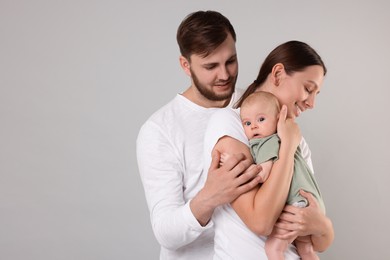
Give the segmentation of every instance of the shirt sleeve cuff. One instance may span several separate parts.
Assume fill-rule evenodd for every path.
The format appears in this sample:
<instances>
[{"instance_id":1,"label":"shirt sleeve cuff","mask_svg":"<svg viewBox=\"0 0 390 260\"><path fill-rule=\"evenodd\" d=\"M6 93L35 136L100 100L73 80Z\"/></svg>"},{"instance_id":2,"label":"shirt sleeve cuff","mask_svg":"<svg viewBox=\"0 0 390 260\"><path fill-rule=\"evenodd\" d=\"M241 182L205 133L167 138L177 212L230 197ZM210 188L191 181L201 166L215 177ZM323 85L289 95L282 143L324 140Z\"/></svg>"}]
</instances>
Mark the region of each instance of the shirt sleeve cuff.
<instances>
[{"instance_id":1,"label":"shirt sleeve cuff","mask_svg":"<svg viewBox=\"0 0 390 260\"><path fill-rule=\"evenodd\" d=\"M211 218L209 222L208 222L206 226L201 226L193 214L190 208L190 204L191 200L190 200L185 204L183 212L183 216L186 221L189 225L190 229L194 230L195 231L202 232L209 229L213 227L214 224L213 223Z\"/></svg>"}]
</instances>

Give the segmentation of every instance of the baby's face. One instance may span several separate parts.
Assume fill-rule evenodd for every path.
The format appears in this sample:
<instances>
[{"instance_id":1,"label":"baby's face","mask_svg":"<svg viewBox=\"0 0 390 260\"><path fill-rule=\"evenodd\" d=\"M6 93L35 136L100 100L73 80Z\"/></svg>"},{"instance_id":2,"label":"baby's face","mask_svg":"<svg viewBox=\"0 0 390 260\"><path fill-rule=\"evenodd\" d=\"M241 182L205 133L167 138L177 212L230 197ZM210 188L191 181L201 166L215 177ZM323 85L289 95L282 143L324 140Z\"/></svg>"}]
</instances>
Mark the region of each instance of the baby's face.
<instances>
[{"instance_id":1,"label":"baby's face","mask_svg":"<svg viewBox=\"0 0 390 260\"><path fill-rule=\"evenodd\" d=\"M246 135L248 139L257 138L261 138L272 135L272 134L276 133L277 129L278 115L271 105L270 106L264 103L257 102L247 106L243 106L240 110L240 114L243 127Z\"/></svg>"}]
</instances>

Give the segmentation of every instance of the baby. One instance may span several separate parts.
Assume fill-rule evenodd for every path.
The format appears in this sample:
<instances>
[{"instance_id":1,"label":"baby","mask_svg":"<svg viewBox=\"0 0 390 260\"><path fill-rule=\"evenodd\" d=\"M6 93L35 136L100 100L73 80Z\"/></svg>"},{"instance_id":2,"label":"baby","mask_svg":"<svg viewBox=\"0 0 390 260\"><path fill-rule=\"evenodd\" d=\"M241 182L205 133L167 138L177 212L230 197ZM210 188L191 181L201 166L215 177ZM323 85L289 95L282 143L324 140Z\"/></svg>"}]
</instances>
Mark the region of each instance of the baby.
<instances>
[{"instance_id":1,"label":"baby","mask_svg":"<svg viewBox=\"0 0 390 260\"><path fill-rule=\"evenodd\" d=\"M270 172L274 161L278 159L280 140L277 134L277 124L280 110L280 106L276 97L271 93L259 91L252 94L245 99L240 109L240 115L245 134L248 138L251 153L256 164L262 164L264 180L268 178ZM318 186L310 169L301 154L300 148L298 147L294 157L294 172L287 200L287 204L299 207L306 207L309 203L304 197L299 194L299 190L304 190L313 194L318 201L321 208L325 211L324 203L322 199ZM269 259L274 260L284 259L284 253L289 245L292 241L283 240L272 236L272 233L268 238L265 244L266 253ZM295 239L294 243L301 258L305 260L310 259L319 259L317 255L314 251L310 239ZM222 165L229 155L221 154L221 163Z\"/></svg>"}]
</instances>

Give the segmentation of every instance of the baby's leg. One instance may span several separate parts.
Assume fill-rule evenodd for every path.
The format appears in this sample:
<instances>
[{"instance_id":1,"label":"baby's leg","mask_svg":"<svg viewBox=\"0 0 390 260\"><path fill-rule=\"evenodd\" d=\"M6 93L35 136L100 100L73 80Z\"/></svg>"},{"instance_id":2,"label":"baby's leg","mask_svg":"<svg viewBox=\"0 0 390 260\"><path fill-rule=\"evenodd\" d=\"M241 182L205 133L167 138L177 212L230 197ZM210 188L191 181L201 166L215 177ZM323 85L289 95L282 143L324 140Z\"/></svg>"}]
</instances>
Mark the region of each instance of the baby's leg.
<instances>
[{"instance_id":1,"label":"baby's leg","mask_svg":"<svg viewBox=\"0 0 390 260\"><path fill-rule=\"evenodd\" d=\"M284 240L274 237L271 234L266 241L265 244L265 248L266 254L269 260L283 260L285 259L284 254L288 247L290 241Z\"/></svg>"},{"instance_id":2,"label":"baby's leg","mask_svg":"<svg viewBox=\"0 0 390 260\"><path fill-rule=\"evenodd\" d=\"M222 153L220 156L220 160L219 165L220 167L223 166L224 163L229 159L230 155L231 154L226 153Z\"/></svg>"},{"instance_id":3,"label":"baby's leg","mask_svg":"<svg viewBox=\"0 0 390 260\"><path fill-rule=\"evenodd\" d=\"M310 239L310 236L305 236L307 237L298 237L294 242L296 246L298 253L300 256L302 260L319 260L319 258L315 251L314 252L313 246Z\"/></svg>"}]
</instances>

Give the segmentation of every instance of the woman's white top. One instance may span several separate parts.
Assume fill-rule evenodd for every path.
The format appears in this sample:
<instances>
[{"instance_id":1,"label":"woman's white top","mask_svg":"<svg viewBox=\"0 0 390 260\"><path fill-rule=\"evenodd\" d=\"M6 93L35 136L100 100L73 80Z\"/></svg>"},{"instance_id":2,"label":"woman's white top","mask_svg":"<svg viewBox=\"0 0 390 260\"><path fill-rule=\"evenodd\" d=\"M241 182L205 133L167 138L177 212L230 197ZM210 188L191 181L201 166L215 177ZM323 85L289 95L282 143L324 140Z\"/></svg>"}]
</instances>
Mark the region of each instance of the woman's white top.
<instances>
[{"instance_id":1,"label":"woman's white top","mask_svg":"<svg viewBox=\"0 0 390 260\"><path fill-rule=\"evenodd\" d=\"M244 223L229 204L217 208L214 213L212 219L215 228L214 247L215 254L214 259L228 260L229 259L239 259L252 260L267 259L264 248L266 237L259 236L252 232ZM239 109L226 108L215 112L211 117L205 134L204 151L204 173L207 173L211 162L211 153L215 145L221 137L226 136L232 137L248 145L248 140L244 133L239 114ZM310 158L311 154L307 144L303 138L300 145L304 159L306 160L310 168L313 170L312 163ZM301 259L297 254L295 246L290 245L285 254L286 260Z\"/></svg>"}]
</instances>

